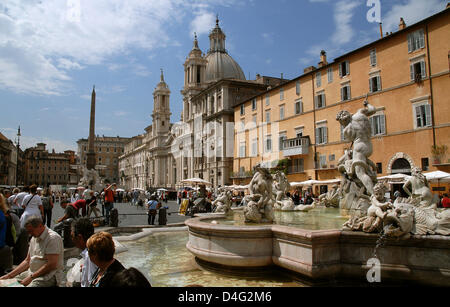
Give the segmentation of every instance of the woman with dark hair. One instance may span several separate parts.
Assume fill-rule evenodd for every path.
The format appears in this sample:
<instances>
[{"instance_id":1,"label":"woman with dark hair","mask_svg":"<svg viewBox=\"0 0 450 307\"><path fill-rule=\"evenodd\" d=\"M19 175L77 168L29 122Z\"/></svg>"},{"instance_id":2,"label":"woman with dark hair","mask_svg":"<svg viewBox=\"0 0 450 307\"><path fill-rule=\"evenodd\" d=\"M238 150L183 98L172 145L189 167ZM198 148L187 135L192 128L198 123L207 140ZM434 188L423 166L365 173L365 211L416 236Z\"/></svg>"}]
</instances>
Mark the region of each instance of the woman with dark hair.
<instances>
[{"instance_id":1,"label":"woman with dark hair","mask_svg":"<svg viewBox=\"0 0 450 307\"><path fill-rule=\"evenodd\" d=\"M128 268L130 269L126 269L116 274L112 280L111 285L112 287L129 288L147 288L152 287L150 283L144 275L140 271L133 267Z\"/></svg>"},{"instance_id":2,"label":"woman with dark hair","mask_svg":"<svg viewBox=\"0 0 450 307\"><path fill-rule=\"evenodd\" d=\"M112 287L111 281L118 272L125 270L125 268L119 261L114 258L115 248L114 242L111 234L106 232L99 232L92 235L86 243L90 260L98 267L94 273L89 287Z\"/></svg>"}]
</instances>

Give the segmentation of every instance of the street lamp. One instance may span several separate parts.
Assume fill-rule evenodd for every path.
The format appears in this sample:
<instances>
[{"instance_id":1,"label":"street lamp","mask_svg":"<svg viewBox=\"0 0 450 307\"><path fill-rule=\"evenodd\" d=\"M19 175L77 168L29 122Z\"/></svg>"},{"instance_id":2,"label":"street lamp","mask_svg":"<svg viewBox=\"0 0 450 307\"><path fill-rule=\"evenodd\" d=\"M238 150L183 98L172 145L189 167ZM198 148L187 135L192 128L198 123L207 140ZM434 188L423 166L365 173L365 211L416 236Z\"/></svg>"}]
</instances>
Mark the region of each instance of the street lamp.
<instances>
[{"instance_id":1,"label":"street lamp","mask_svg":"<svg viewBox=\"0 0 450 307\"><path fill-rule=\"evenodd\" d=\"M20 126L19 124L17 135L17 146L16 163L16 178L15 182L16 188L18 185L18 179L19 161L19 157L20 141L20 137L21 135L20 130Z\"/></svg>"}]
</instances>

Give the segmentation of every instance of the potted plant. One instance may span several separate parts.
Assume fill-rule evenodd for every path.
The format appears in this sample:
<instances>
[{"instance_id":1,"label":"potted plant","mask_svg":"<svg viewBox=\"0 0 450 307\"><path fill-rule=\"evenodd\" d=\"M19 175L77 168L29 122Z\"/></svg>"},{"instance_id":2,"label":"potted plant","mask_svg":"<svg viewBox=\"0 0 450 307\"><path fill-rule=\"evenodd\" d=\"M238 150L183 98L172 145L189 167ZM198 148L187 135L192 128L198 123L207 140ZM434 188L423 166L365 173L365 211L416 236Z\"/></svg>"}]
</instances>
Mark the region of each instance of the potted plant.
<instances>
[{"instance_id":1,"label":"potted plant","mask_svg":"<svg viewBox=\"0 0 450 307\"><path fill-rule=\"evenodd\" d=\"M441 164L442 157L443 159L447 153L448 149L448 146L446 145L432 145L431 147L431 151L433 158L433 164Z\"/></svg>"}]
</instances>

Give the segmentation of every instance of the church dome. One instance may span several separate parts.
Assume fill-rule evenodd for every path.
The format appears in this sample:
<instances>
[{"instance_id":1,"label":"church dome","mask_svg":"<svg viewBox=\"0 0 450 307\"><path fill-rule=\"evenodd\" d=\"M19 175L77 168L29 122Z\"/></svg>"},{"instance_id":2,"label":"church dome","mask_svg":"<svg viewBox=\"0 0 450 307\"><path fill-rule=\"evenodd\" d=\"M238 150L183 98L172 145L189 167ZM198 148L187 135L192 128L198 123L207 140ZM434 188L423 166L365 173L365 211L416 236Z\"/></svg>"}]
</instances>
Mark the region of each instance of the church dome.
<instances>
[{"instance_id":1,"label":"church dome","mask_svg":"<svg viewBox=\"0 0 450 307\"><path fill-rule=\"evenodd\" d=\"M246 80L243 72L241 68L237 62L229 55L223 52L212 52L207 55L206 60L207 58L206 73L205 78L206 82L212 81L216 81L222 79L233 79Z\"/></svg>"},{"instance_id":2,"label":"church dome","mask_svg":"<svg viewBox=\"0 0 450 307\"><path fill-rule=\"evenodd\" d=\"M222 30L219 26L219 21L217 17L216 22L216 26L211 32L209 36L210 40L210 48L206 57L207 62L206 69L205 80L206 82L217 81L221 79L231 79L246 80L245 76L241 68L237 62L228 54L225 48L225 39L226 37Z\"/></svg>"}]
</instances>

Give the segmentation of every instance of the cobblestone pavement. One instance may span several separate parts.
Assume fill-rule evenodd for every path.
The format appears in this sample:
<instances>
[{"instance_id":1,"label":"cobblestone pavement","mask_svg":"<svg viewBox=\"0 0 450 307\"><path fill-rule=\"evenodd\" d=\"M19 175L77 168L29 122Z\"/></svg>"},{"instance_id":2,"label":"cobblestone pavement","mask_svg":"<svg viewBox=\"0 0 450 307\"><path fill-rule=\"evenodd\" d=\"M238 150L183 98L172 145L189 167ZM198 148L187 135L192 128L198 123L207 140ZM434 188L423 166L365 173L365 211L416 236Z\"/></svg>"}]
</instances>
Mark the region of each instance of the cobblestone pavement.
<instances>
[{"instance_id":1,"label":"cobblestone pavement","mask_svg":"<svg viewBox=\"0 0 450 307\"><path fill-rule=\"evenodd\" d=\"M130 203L115 203L113 208L117 208L119 213L119 226L148 225L147 218L147 210L143 207L133 205ZM167 213L167 224L171 224L182 223L190 217L178 215L178 211L179 207L176 201L169 201L166 203L162 203L162 207L168 207ZM64 211L58 203L56 203L53 209L52 216L52 222L51 227L53 228L56 220L64 215ZM100 204L96 206L101 212L102 206ZM158 222L158 216L156 216L155 223L157 226ZM95 216L92 213L91 217Z\"/></svg>"}]
</instances>

